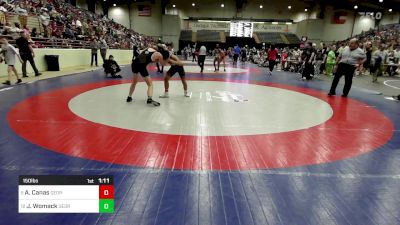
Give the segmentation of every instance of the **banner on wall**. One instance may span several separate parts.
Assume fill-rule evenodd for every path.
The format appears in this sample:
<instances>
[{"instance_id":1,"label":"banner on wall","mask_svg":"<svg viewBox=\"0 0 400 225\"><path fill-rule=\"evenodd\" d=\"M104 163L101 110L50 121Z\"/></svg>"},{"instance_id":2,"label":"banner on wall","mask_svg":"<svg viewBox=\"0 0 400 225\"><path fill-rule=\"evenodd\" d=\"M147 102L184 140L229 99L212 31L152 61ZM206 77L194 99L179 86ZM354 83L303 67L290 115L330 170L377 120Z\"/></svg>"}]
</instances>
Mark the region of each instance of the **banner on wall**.
<instances>
[{"instance_id":1,"label":"banner on wall","mask_svg":"<svg viewBox=\"0 0 400 225\"><path fill-rule=\"evenodd\" d=\"M230 27L230 23L228 22L189 22L188 26L188 30L195 30L193 31L200 30L224 30L228 31Z\"/></svg>"},{"instance_id":2,"label":"banner on wall","mask_svg":"<svg viewBox=\"0 0 400 225\"><path fill-rule=\"evenodd\" d=\"M151 16L151 6L145 5L138 5L138 16Z\"/></svg>"},{"instance_id":3,"label":"banner on wall","mask_svg":"<svg viewBox=\"0 0 400 225\"><path fill-rule=\"evenodd\" d=\"M272 24L268 24L256 23L255 22L253 30L259 32L288 32L289 30L289 29L288 25L283 25L275 24L277 25Z\"/></svg>"},{"instance_id":4,"label":"banner on wall","mask_svg":"<svg viewBox=\"0 0 400 225\"><path fill-rule=\"evenodd\" d=\"M231 22L201 22L190 21L187 26L186 29L195 31L200 30L217 30L226 31L226 32L230 31L230 26ZM272 24L260 23L253 23L253 32L288 32L290 31L289 26L291 25L281 24L283 25L275 24L277 25Z\"/></svg>"},{"instance_id":5,"label":"banner on wall","mask_svg":"<svg viewBox=\"0 0 400 225\"><path fill-rule=\"evenodd\" d=\"M338 11L334 13L332 23L335 24L345 24L347 17L348 13L344 11Z\"/></svg>"}]
</instances>

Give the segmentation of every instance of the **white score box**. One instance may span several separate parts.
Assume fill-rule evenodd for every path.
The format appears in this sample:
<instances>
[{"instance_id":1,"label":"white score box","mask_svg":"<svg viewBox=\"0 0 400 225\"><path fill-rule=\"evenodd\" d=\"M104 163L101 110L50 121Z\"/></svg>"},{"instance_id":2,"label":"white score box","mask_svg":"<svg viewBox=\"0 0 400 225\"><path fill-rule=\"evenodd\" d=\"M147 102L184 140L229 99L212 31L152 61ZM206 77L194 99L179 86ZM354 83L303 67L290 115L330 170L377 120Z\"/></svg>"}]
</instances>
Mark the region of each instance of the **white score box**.
<instances>
[{"instance_id":1,"label":"white score box","mask_svg":"<svg viewBox=\"0 0 400 225\"><path fill-rule=\"evenodd\" d=\"M99 213L99 200L36 200L32 199L28 200L23 200L19 199L19 213Z\"/></svg>"},{"instance_id":2,"label":"white score box","mask_svg":"<svg viewBox=\"0 0 400 225\"><path fill-rule=\"evenodd\" d=\"M51 200L55 199L60 200L69 199L92 200L99 200L99 185L20 185L18 193L19 193L19 200Z\"/></svg>"},{"instance_id":3,"label":"white score box","mask_svg":"<svg viewBox=\"0 0 400 225\"><path fill-rule=\"evenodd\" d=\"M18 195L19 199L18 204L18 209L19 213L114 213L114 195L113 176L109 175L19 175Z\"/></svg>"}]
</instances>

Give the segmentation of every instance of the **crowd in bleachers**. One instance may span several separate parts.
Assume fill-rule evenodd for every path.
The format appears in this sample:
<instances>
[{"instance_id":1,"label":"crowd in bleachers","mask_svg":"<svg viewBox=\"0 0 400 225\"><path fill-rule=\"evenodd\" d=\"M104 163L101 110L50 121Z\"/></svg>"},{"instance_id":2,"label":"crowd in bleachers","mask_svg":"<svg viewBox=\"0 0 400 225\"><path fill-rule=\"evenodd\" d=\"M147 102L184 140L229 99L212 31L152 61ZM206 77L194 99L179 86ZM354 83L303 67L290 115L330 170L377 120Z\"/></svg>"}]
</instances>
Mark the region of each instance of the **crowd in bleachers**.
<instances>
[{"instance_id":1,"label":"crowd in bleachers","mask_svg":"<svg viewBox=\"0 0 400 225\"><path fill-rule=\"evenodd\" d=\"M142 35L115 22L109 19L105 16L96 14L87 10L81 9L74 6L61 0L19 0L9 1L1 0L0 5L0 26L2 35L7 35L15 38L19 37L19 32L24 32L33 39L38 38L44 38L49 46L57 47L52 43L56 40L63 39L63 46L73 42L81 43L82 47L87 47L91 39L105 39L108 48L131 49L133 45L144 47L154 44L153 38ZM37 16L39 19L39 27L32 28L28 27L28 16ZM19 23L11 24L7 22L7 15L17 15L19 19ZM41 43L37 43L37 47L41 47Z\"/></svg>"},{"instance_id":2,"label":"crowd in bleachers","mask_svg":"<svg viewBox=\"0 0 400 225\"><path fill-rule=\"evenodd\" d=\"M359 48L365 52L366 56L365 62L357 68L356 75L372 75L372 82L377 82L378 76L393 76L400 73L400 24L388 25L379 27L379 29L372 29L354 37L359 40ZM348 44L351 38L333 43L329 45L322 43L306 43L303 48L291 48L287 47L278 49L279 53L277 60L281 69L302 74L304 79L311 79L322 74L333 76L341 53ZM260 49L252 48L247 48L247 60L264 67L268 66L267 52L269 47ZM304 74L305 65L309 60L312 65L312 70L308 71Z\"/></svg>"}]
</instances>

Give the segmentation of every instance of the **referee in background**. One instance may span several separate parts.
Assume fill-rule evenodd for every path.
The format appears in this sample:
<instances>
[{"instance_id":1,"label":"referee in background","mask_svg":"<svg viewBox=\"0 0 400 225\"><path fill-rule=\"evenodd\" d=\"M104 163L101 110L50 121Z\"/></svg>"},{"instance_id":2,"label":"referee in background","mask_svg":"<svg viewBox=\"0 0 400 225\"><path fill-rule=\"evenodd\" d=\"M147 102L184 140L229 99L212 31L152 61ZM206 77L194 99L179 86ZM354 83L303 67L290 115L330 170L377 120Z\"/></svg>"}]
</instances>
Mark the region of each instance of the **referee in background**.
<instances>
[{"instance_id":1,"label":"referee in background","mask_svg":"<svg viewBox=\"0 0 400 225\"><path fill-rule=\"evenodd\" d=\"M356 68L363 64L366 59L366 55L363 50L359 48L358 40L354 38L350 40L349 45L345 47L343 51L339 56L338 60L339 62L338 67L333 80L330 91L329 91L328 95L331 96L335 95L336 88L340 79L344 74L345 78L345 85L344 85L342 97L347 97L352 85L352 81L354 73Z\"/></svg>"}]
</instances>

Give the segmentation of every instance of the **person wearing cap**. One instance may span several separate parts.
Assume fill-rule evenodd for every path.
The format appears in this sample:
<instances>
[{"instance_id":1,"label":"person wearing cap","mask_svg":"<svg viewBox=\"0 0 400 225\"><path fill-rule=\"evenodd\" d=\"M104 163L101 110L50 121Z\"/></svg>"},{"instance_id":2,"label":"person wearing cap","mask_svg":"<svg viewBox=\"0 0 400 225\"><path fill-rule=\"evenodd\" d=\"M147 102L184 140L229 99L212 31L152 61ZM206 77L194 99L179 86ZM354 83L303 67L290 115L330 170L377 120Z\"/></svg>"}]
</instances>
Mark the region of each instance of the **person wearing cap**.
<instances>
[{"instance_id":1,"label":"person wearing cap","mask_svg":"<svg viewBox=\"0 0 400 225\"><path fill-rule=\"evenodd\" d=\"M352 85L352 81L354 73L357 67L364 63L366 59L366 55L363 50L359 48L358 38L350 39L349 46L344 47L342 52L339 56L338 60L339 62L338 67L336 72L328 95L332 96L336 94L336 88L340 79L344 74L345 78L345 85L344 85L342 97L347 97Z\"/></svg>"}]
</instances>

